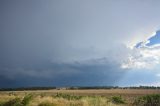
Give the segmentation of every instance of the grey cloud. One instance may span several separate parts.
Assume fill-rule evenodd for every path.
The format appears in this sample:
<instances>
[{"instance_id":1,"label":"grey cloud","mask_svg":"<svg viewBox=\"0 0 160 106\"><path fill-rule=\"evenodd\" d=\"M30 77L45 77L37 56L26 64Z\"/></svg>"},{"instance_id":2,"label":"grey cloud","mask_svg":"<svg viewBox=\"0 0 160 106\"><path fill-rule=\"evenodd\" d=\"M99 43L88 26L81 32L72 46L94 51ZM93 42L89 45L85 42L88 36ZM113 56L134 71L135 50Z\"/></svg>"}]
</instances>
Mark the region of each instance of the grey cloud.
<instances>
[{"instance_id":1,"label":"grey cloud","mask_svg":"<svg viewBox=\"0 0 160 106\"><path fill-rule=\"evenodd\" d=\"M21 83L24 81L28 83L29 83L30 81L31 85L37 84L37 80L44 81L49 84L47 85L50 86L55 86L53 85L60 86L81 86L79 85L85 86L90 85L94 86L99 85L103 86L106 85L116 85L120 79L124 76L125 72L125 71L120 69L118 65L119 64L114 64L109 62L106 58L104 58L100 59L88 60L86 65L86 62L76 62L68 64L64 63L59 64L53 63L45 63L43 66L32 67L27 69L24 68L23 70L22 68L16 69L10 68L2 70L0 76L3 76L1 80L2 82L5 78L6 79L11 82L16 83L17 83L16 86L26 86L25 83ZM5 86L10 86L10 83L9 85L5 84Z\"/></svg>"},{"instance_id":2,"label":"grey cloud","mask_svg":"<svg viewBox=\"0 0 160 106\"><path fill-rule=\"evenodd\" d=\"M125 72L125 69L121 69L120 65L132 51L125 46L128 45L134 44L147 38L148 38L153 31L156 31L160 24L159 22L160 16L158 13L159 7L159 0L151 1L141 1L137 0L133 1L128 0L118 1L108 0L106 1L102 0L98 1L84 0L77 1L73 0L64 0L60 1L48 0L45 1L41 0L13 0L0 0L0 50L0 68L1 82L9 82L9 84L13 86L28 85L46 85L53 85L51 84L60 85L85 84L91 85L97 81L95 84L115 84L118 79L122 77ZM8 86L3 83L1 86ZM23 81L27 82L24 85Z\"/></svg>"}]
</instances>

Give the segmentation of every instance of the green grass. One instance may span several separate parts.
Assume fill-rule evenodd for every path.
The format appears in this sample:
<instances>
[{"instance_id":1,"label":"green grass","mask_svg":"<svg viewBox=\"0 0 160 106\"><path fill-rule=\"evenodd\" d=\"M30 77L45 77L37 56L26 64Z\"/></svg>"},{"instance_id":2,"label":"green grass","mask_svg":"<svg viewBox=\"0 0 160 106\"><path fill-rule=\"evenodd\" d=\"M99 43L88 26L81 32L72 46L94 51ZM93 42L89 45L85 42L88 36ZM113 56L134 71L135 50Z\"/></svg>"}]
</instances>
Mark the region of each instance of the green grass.
<instances>
[{"instance_id":1,"label":"green grass","mask_svg":"<svg viewBox=\"0 0 160 106\"><path fill-rule=\"evenodd\" d=\"M21 99L19 98L16 98L12 99L6 102L1 104L0 106L21 106Z\"/></svg>"},{"instance_id":2,"label":"green grass","mask_svg":"<svg viewBox=\"0 0 160 106\"><path fill-rule=\"evenodd\" d=\"M111 96L111 101L116 104L124 104L125 102L125 100L120 96L113 96L112 98Z\"/></svg>"},{"instance_id":3,"label":"green grass","mask_svg":"<svg viewBox=\"0 0 160 106\"><path fill-rule=\"evenodd\" d=\"M33 97L33 95L29 94L30 95L26 95L21 102L21 105L24 106L28 106Z\"/></svg>"},{"instance_id":4,"label":"green grass","mask_svg":"<svg viewBox=\"0 0 160 106\"><path fill-rule=\"evenodd\" d=\"M59 98L63 98L69 100L79 100L83 97L81 96L72 95L68 94L58 93L53 97Z\"/></svg>"},{"instance_id":5,"label":"green grass","mask_svg":"<svg viewBox=\"0 0 160 106\"><path fill-rule=\"evenodd\" d=\"M116 96L118 95L113 96L113 95L108 96L94 95L85 95L81 96L77 94L76 96L75 93L63 93L51 94L49 95L44 93L42 94L36 94L32 93L32 96L29 92L21 94L22 93L20 93L16 95L11 94L1 95L0 98L0 106L160 106L160 94L154 94L142 96L137 95L137 96L131 99L129 99L122 95L123 96Z\"/></svg>"},{"instance_id":6,"label":"green grass","mask_svg":"<svg viewBox=\"0 0 160 106\"><path fill-rule=\"evenodd\" d=\"M25 95L23 99L17 97L8 101L4 102L5 103L0 103L0 106L28 106L30 102L32 99L32 95L26 95L26 97Z\"/></svg>"},{"instance_id":7,"label":"green grass","mask_svg":"<svg viewBox=\"0 0 160 106\"><path fill-rule=\"evenodd\" d=\"M160 94L151 94L153 95L148 95L139 97L136 99L135 100L133 104L133 105L138 106L153 106L151 105L156 106L160 106Z\"/></svg>"}]
</instances>

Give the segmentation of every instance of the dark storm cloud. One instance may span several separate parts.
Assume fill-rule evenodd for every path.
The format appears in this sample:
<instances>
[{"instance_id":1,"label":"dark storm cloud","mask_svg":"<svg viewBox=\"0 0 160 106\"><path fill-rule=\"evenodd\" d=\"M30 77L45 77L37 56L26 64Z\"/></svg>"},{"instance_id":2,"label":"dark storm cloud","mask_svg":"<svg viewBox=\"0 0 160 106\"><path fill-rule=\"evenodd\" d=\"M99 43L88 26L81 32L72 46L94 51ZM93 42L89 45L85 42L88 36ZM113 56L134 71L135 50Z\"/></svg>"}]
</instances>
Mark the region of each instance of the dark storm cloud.
<instances>
[{"instance_id":1,"label":"dark storm cloud","mask_svg":"<svg viewBox=\"0 0 160 106\"><path fill-rule=\"evenodd\" d=\"M101 85L99 86L110 85L116 85L121 78L125 75L125 72L119 68L118 64L112 64L107 60L104 58L102 59L98 59L90 60L83 62L76 62L68 64L64 63L59 64L46 62L41 65L29 67L29 66L21 68L16 68L18 67L13 68L3 69L1 67L1 72L0 76L2 76L1 79L1 83L2 83L1 87L5 87L30 86L42 86L40 85L47 86L54 86L52 85L61 86L88 86L88 85L92 86ZM7 82L6 84L3 82Z\"/></svg>"},{"instance_id":2,"label":"dark storm cloud","mask_svg":"<svg viewBox=\"0 0 160 106\"><path fill-rule=\"evenodd\" d=\"M0 0L0 87L15 86L33 86L40 85L44 86L51 85L61 86L66 85L116 85L117 81L122 78L126 71L125 69L121 69L121 62L123 62L128 55L130 51L126 46L133 45L147 37L160 25L159 23L160 16L157 12L159 5L158 1L153 2L149 1L146 2L142 1L131 1L125 0L120 2L118 1L107 0L107 1L102 0L98 1L91 0L59 0L61 1L52 0ZM145 17L149 17L149 20Z\"/></svg>"},{"instance_id":3,"label":"dark storm cloud","mask_svg":"<svg viewBox=\"0 0 160 106\"><path fill-rule=\"evenodd\" d=\"M100 25L103 22L98 23L93 20L97 20L98 16L93 12L98 11L92 7L97 6L95 2L93 2L93 5L89 6L84 1L80 2L71 1L73 2L61 1L34 1L30 0L26 1L18 1L2 0L0 4L1 17L0 20L1 23L0 28L1 40L0 51L1 49L0 58L0 63L1 87L10 86L42 85L45 83L47 85L88 85L96 85L105 84L112 85L116 81L114 78L120 75L115 71L118 69L112 69L112 66L107 65L98 66L94 64L92 65L86 66L86 63L80 64L74 63L74 61L80 61L84 59L96 58L100 56L97 52L96 47L91 45L99 45L94 36L92 36L93 40L90 39L91 35L96 35L94 29L103 30L98 28L98 26L94 26L89 28L90 24ZM102 39L101 37L98 41ZM91 18L93 21L90 21Z\"/></svg>"}]
</instances>

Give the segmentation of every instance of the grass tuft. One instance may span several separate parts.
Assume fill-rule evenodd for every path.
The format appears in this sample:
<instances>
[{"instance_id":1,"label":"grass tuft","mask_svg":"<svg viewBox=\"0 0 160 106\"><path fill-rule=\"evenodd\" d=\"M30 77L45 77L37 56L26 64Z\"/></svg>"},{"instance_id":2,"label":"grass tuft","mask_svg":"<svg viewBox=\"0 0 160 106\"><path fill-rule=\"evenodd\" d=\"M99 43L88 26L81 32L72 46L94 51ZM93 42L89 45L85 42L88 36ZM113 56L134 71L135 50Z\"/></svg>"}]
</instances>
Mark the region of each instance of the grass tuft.
<instances>
[{"instance_id":1,"label":"grass tuft","mask_svg":"<svg viewBox=\"0 0 160 106\"><path fill-rule=\"evenodd\" d=\"M116 104L124 104L125 102L125 100L120 96L113 96L111 99L112 102Z\"/></svg>"},{"instance_id":2,"label":"grass tuft","mask_svg":"<svg viewBox=\"0 0 160 106\"><path fill-rule=\"evenodd\" d=\"M61 98L69 100L79 100L83 97L81 96L77 96L68 94L58 93L53 97L60 98Z\"/></svg>"},{"instance_id":3,"label":"grass tuft","mask_svg":"<svg viewBox=\"0 0 160 106\"><path fill-rule=\"evenodd\" d=\"M21 102L21 106L28 106L33 97L33 95L29 94L30 95L26 95Z\"/></svg>"}]
</instances>

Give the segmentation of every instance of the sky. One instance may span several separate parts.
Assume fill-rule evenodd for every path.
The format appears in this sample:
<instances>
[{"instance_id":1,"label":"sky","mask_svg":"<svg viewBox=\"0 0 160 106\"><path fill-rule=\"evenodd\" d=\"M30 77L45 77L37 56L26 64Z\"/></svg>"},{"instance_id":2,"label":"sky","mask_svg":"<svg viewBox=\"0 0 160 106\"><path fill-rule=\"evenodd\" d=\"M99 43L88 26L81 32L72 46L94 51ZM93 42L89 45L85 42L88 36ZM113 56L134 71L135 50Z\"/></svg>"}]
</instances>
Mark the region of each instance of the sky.
<instances>
[{"instance_id":1,"label":"sky","mask_svg":"<svg viewBox=\"0 0 160 106\"><path fill-rule=\"evenodd\" d=\"M154 86L160 86L160 12L159 14L160 6L159 7L160 1L158 0L100 0L0 0L0 87L20 87L43 86L137 86L141 85Z\"/></svg>"}]
</instances>

